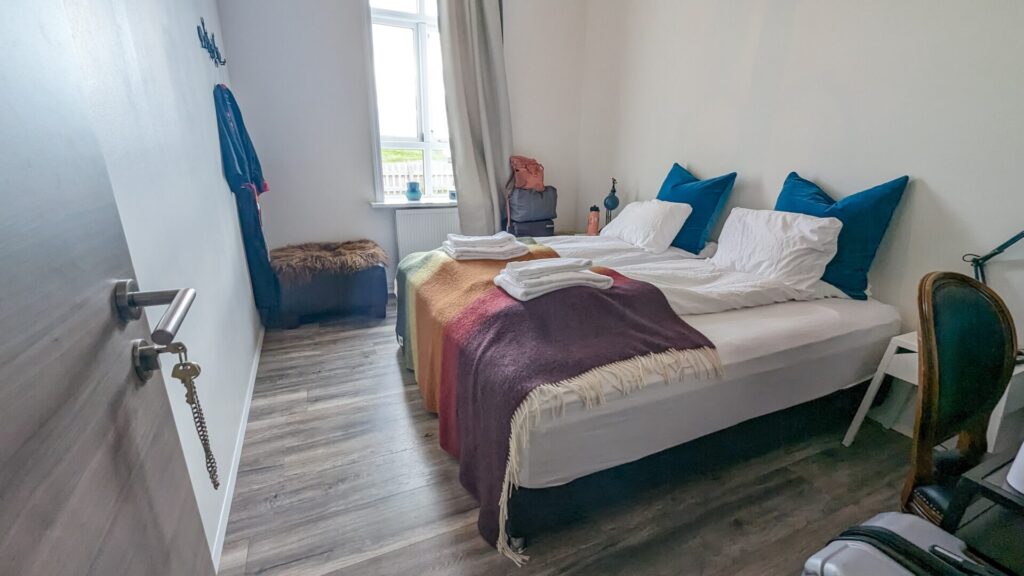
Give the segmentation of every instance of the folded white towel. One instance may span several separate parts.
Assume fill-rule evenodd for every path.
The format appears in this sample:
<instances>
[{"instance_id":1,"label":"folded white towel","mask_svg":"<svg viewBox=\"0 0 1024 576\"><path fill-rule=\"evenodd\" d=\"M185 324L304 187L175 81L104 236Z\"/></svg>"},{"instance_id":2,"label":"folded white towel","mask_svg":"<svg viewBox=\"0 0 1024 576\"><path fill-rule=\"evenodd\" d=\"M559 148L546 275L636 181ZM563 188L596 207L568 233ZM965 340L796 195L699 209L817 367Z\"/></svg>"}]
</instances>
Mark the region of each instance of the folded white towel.
<instances>
[{"instance_id":1,"label":"folded white towel","mask_svg":"<svg viewBox=\"0 0 1024 576\"><path fill-rule=\"evenodd\" d=\"M517 280L524 280L530 278L536 278L558 273L567 272L583 271L589 269L592 265L592 260L581 258L546 258L541 259L509 263L502 272Z\"/></svg>"},{"instance_id":2,"label":"folded white towel","mask_svg":"<svg viewBox=\"0 0 1024 576\"><path fill-rule=\"evenodd\" d=\"M507 246L482 246L470 248L453 246L450 242L446 241L442 243L442 249L447 255L456 260L506 260L527 254L529 250L528 246L520 242L514 242Z\"/></svg>"},{"instance_id":3,"label":"folded white towel","mask_svg":"<svg viewBox=\"0 0 1024 576\"><path fill-rule=\"evenodd\" d=\"M611 277L588 271L566 272L548 275L543 277L519 281L503 273L495 277L494 283L514 298L521 301L528 301L557 290L575 286L585 286L600 289L606 289L612 286L614 281Z\"/></svg>"},{"instance_id":4,"label":"folded white towel","mask_svg":"<svg viewBox=\"0 0 1024 576\"><path fill-rule=\"evenodd\" d=\"M474 247L472 248L487 246L508 246L516 242L516 237L510 233L502 231L489 236L471 236L452 234L447 234L447 240L452 246L459 247Z\"/></svg>"},{"instance_id":5,"label":"folded white towel","mask_svg":"<svg viewBox=\"0 0 1024 576\"><path fill-rule=\"evenodd\" d=\"M516 279L505 274L509 282L517 287L527 289L534 289L541 288L552 285L561 285L570 282L575 282L604 284L609 277L607 276L588 271L574 271L553 274L541 277L522 279Z\"/></svg>"}]
</instances>

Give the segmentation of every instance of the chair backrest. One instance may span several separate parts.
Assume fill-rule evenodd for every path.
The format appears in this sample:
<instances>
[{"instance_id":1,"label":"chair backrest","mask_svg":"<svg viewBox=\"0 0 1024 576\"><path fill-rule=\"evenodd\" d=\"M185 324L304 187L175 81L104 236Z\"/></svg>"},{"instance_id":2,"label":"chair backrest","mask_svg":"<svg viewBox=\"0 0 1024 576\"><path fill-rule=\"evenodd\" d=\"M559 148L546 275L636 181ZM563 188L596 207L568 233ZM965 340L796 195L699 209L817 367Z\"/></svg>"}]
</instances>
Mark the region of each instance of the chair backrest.
<instances>
[{"instance_id":1,"label":"chair backrest","mask_svg":"<svg viewBox=\"0 0 1024 576\"><path fill-rule=\"evenodd\" d=\"M952 436L959 435L958 447L964 456L980 457L987 448L985 436L990 415L1004 393L1014 369L1017 343L1013 320L1003 300L988 287L964 275L950 272L932 272L920 281L918 297L919 319L919 377L918 408L913 445L912 462L918 482L929 483L932 470L932 449Z\"/></svg>"}]
</instances>

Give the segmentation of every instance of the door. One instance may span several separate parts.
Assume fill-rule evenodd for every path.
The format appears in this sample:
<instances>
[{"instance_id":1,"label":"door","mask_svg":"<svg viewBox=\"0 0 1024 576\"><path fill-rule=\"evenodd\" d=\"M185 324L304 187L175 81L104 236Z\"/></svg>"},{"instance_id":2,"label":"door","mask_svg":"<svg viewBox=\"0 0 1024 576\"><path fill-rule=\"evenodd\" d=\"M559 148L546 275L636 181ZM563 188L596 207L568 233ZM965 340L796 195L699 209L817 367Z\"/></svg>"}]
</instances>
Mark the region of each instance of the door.
<instances>
[{"instance_id":1,"label":"door","mask_svg":"<svg viewBox=\"0 0 1024 576\"><path fill-rule=\"evenodd\" d=\"M102 154L90 127L76 68L69 26L60 0L3 0L0 4L0 344L0 573L15 575L95 574L102 575L213 574L213 566L161 376L142 384L132 375L131 340L150 337L147 321L121 322L111 302L115 280L134 275Z\"/></svg>"}]
</instances>

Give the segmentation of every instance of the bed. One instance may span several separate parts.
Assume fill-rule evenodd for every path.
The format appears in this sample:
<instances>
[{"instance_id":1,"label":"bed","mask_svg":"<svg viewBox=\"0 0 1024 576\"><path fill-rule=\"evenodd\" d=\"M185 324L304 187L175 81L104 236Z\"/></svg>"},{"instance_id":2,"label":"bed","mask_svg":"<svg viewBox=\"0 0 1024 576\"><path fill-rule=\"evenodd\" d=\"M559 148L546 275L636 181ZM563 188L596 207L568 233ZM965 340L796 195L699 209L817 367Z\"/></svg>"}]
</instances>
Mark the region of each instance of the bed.
<instances>
[{"instance_id":1,"label":"bed","mask_svg":"<svg viewBox=\"0 0 1024 576\"><path fill-rule=\"evenodd\" d=\"M825 299L806 302L790 302L683 318L717 345L726 376L719 380L652 384L625 397L609 391L606 403L585 410L579 402L569 401L559 418L551 418L551 405L542 410L542 420L531 430L528 449L520 451L519 485L528 488L542 488L560 485L589 474L635 460L759 416L815 399L871 378L890 338L900 332L900 318L894 307L872 300Z\"/></svg>"},{"instance_id":2,"label":"bed","mask_svg":"<svg viewBox=\"0 0 1024 576\"><path fill-rule=\"evenodd\" d=\"M648 316L630 338L642 338L657 325L679 323L699 336L704 346L660 348L648 356L631 356L627 384L620 373L600 372L619 364L594 363L595 370L571 373L587 380L574 396L572 379L539 379L557 390L548 395L544 384L523 397L515 411L492 410L504 419L482 418L476 406L500 403L492 399L540 369L526 357L510 359L504 349L540 333L525 331L514 339L491 325L496 317L479 314L513 309L535 314L493 286L492 278L506 264L494 261L457 262L437 253L412 254L400 263L398 279L399 309L397 330L407 367L415 370L428 409L439 412L439 437L442 447L460 459L462 484L481 500L480 533L517 564L526 558L508 546L507 501L515 487L548 488L641 458L756 417L807 402L860 382L872 374L890 338L899 332L900 320L895 308L873 300L854 301L822 281L801 289L762 275L718 268L703 255L670 250L654 255L614 239L598 237L557 237L539 240L523 258L586 257L615 277L615 286L644 285L647 298L664 302L657 316ZM519 324L572 324L577 315L562 312L601 291L570 293L571 287L533 302L547 307L546 315L517 316ZM562 326L558 338L539 337L545 350L559 349L563 360L583 353L576 334ZM585 333L591 343L618 329L619 323L605 323L603 331ZM515 364L516 375L498 374L488 367L493 363ZM670 368L662 356L682 351L690 356ZM481 495L479 483L466 479L481 470L488 486ZM481 456L482 449L502 443L503 452ZM624 302L621 296L607 296L612 310ZM558 307L539 302L558 297ZM473 347L472 357L460 350ZM497 356L481 349L499 349Z\"/></svg>"}]
</instances>

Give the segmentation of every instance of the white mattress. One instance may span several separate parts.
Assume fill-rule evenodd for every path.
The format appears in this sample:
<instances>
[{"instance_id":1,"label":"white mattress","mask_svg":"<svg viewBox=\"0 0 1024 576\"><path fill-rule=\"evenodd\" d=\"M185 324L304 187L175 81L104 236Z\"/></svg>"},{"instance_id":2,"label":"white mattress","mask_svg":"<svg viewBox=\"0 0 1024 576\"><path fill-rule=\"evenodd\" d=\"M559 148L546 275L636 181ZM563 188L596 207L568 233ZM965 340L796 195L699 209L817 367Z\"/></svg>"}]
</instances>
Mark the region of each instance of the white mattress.
<instances>
[{"instance_id":1,"label":"white mattress","mask_svg":"<svg viewBox=\"0 0 1024 576\"><path fill-rule=\"evenodd\" d=\"M651 253L619 239L610 237L577 235L579 236L559 236L534 238L537 243L551 247L562 257L573 258L584 258L592 260L595 265L615 268L620 266L652 263L680 259L705 259L713 256L717 247L717 243L709 242L700 254L693 254L673 246L658 254Z\"/></svg>"},{"instance_id":2,"label":"white mattress","mask_svg":"<svg viewBox=\"0 0 1024 576\"><path fill-rule=\"evenodd\" d=\"M899 333L901 320L893 307L874 301L830 299L777 304L683 318L717 345L725 371L724 379L699 382L693 379L667 384L655 376L646 388L625 397L609 389L606 403L586 411L578 401L569 401L564 414L554 419L551 410L544 410L520 456L520 486L531 488L557 486L591 473L627 463L739 423L743 421L818 398L871 377L891 337Z\"/></svg>"}]
</instances>

